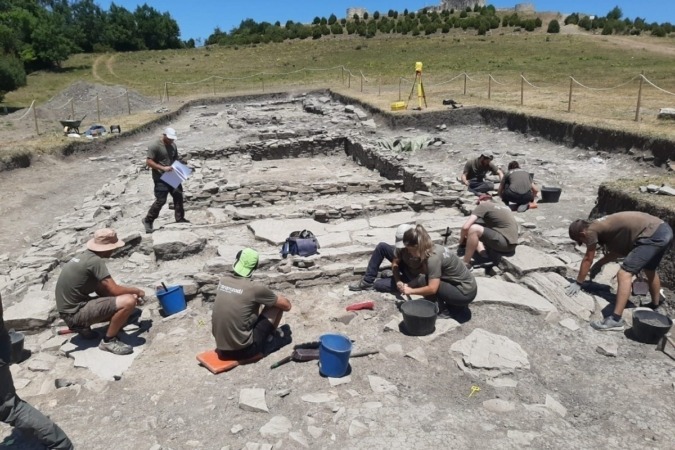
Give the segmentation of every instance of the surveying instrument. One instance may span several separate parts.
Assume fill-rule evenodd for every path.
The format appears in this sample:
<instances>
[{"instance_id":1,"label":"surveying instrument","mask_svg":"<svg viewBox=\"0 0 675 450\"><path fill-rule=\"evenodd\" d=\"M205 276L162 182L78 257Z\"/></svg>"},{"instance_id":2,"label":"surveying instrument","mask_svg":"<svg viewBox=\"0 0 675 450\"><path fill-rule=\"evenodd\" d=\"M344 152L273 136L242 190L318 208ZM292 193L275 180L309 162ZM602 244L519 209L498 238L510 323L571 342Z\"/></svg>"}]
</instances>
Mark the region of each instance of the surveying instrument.
<instances>
[{"instance_id":1,"label":"surveying instrument","mask_svg":"<svg viewBox=\"0 0 675 450\"><path fill-rule=\"evenodd\" d=\"M408 104L412 97L416 87L417 87L418 105L417 110L422 110L422 101L424 101L424 106L427 107L427 103L422 80L422 70L423 66L422 62L416 62L415 67L416 72L415 77L411 91L408 100Z\"/></svg>"}]
</instances>

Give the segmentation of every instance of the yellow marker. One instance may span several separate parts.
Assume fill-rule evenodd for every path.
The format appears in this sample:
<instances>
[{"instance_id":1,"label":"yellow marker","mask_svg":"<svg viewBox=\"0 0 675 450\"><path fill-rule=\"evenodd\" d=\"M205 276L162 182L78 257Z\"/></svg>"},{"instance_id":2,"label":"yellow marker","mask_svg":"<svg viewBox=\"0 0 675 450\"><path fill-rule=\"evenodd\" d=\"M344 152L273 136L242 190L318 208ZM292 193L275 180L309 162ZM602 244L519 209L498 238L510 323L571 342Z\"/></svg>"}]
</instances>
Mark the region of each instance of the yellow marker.
<instances>
[{"instance_id":1,"label":"yellow marker","mask_svg":"<svg viewBox=\"0 0 675 450\"><path fill-rule=\"evenodd\" d=\"M470 397L475 393L479 392L480 391L480 387L476 385L472 385L474 386L471 386L471 393L470 391L469 397Z\"/></svg>"}]
</instances>

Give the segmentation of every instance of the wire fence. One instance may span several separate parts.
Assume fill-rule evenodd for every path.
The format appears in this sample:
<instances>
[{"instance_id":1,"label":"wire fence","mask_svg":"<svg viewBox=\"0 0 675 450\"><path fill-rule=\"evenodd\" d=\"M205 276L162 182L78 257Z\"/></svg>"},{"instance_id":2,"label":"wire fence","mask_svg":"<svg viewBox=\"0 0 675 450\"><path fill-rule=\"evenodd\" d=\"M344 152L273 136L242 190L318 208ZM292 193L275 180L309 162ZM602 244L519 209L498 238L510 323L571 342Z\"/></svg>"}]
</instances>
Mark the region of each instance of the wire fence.
<instances>
[{"instance_id":1,"label":"wire fence","mask_svg":"<svg viewBox=\"0 0 675 450\"><path fill-rule=\"evenodd\" d=\"M422 99L426 107L427 98L434 98L434 104L441 104L440 99L454 96L456 103L461 103L461 98L468 98L497 106L523 107L588 115L594 119L625 120L641 121L643 113L655 118L660 108L672 101L675 88L668 89L649 79L642 73L610 86L603 86L580 80L570 75L567 82L549 82L534 75L518 74L494 76L490 73L461 73L452 75L438 74L427 78L423 85L421 70L412 78L400 76L396 78L367 75L360 70L351 70L341 65L327 68L303 68L287 72L260 72L240 77L211 76L195 81L165 81L160 90L159 101L165 104L175 99L189 97L223 96L236 93L262 93L296 89L329 88L338 86L370 97L375 96L391 101L406 102L406 107L417 100L422 108ZM83 114L95 112L97 120L114 115L129 114L149 109L147 104L132 105L131 93L127 90L118 95L104 97L97 95L84 99L69 98L57 106L51 106L54 99L39 108L34 100L28 109L18 117L4 119L14 123L32 120L39 135L38 119L50 119L67 116L69 121L77 121Z\"/></svg>"}]
</instances>

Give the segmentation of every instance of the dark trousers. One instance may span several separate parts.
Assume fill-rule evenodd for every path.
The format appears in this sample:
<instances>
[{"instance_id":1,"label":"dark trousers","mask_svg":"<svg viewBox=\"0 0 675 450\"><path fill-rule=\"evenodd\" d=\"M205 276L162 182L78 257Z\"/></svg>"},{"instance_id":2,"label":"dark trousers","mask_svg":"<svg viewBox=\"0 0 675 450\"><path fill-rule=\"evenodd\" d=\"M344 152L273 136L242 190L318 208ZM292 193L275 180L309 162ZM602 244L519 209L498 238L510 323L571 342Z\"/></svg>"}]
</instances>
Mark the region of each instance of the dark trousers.
<instances>
[{"instance_id":1,"label":"dark trousers","mask_svg":"<svg viewBox=\"0 0 675 450\"><path fill-rule=\"evenodd\" d=\"M494 183L490 181L486 181L481 179L470 179L469 182L468 190L475 194L486 193L494 189Z\"/></svg>"},{"instance_id":2,"label":"dark trousers","mask_svg":"<svg viewBox=\"0 0 675 450\"><path fill-rule=\"evenodd\" d=\"M183 220L185 215L184 210L184 203L182 185L180 185L175 189L160 180L155 181L154 191L155 201L150 208L146 216L145 221L152 224L158 217L162 208L166 203L169 194L172 196L174 204L174 210L175 220L178 221Z\"/></svg>"},{"instance_id":3,"label":"dark trousers","mask_svg":"<svg viewBox=\"0 0 675 450\"><path fill-rule=\"evenodd\" d=\"M501 198L508 206L509 202L517 204L517 205L528 204L534 200L534 196L532 191L529 191L523 194L519 194L506 189L502 194Z\"/></svg>"},{"instance_id":4,"label":"dark trousers","mask_svg":"<svg viewBox=\"0 0 675 450\"><path fill-rule=\"evenodd\" d=\"M373 283L376 290L382 292L391 292L396 293L398 290L395 285L394 278L386 278L376 279L381 263L386 259L391 262L395 257L395 246L381 241L376 247L371 256L363 280L368 283ZM401 280L408 283L412 278L407 274L404 266L399 266Z\"/></svg>"},{"instance_id":5,"label":"dark trousers","mask_svg":"<svg viewBox=\"0 0 675 450\"><path fill-rule=\"evenodd\" d=\"M462 293L457 287L445 281L441 281L439 288L435 296L426 297L427 300L436 301L441 307L441 303L449 307L461 307L466 306L472 302L476 296L477 292L477 288L467 294Z\"/></svg>"},{"instance_id":6,"label":"dark trousers","mask_svg":"<svg viewBox=\"0 0 675 450\"><path fill-rule=\"evenodd\" d=\"M4 327L0 325L0 421L16 428L21 431L24 435L33 436L49 449L70 450L74 449L73 445L62 429L57 426L54 422L23 400L16 394L9 366L9 357L11 350L11 341Z\"/></svg>"}]
</instances>

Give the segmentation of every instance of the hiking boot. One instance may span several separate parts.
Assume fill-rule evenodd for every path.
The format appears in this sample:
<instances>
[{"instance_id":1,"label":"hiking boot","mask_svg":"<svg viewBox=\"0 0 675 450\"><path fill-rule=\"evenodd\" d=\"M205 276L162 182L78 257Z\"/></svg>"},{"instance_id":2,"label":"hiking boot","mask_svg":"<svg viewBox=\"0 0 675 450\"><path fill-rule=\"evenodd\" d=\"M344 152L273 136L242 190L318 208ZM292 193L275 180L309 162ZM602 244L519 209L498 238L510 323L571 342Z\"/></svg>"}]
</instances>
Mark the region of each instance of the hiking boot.
<instances>
[{"instance_id":1,"label":"hiking boot","mask_svg":"<svg viewBox=\"0 0 675 450\"><path fill-rule=\"evenodd\" d=\"M153 226L152 222L148 222L144 217L142 220L142 223L145 229L145 232L148 234L153 233Z\"/></svg>"},{"instance_id":2,"label":"hiking boot","mask_svg":"<svg viewBox=\"0 0 675 450\"><path fill-rule=\"evenodd\" d=\"M175 223L191 223L190 221L184 218L178 220L176 220Z\"/></svg>"},{"instance_id":3,"label":"hiking boot","mask_svg":"<svg viewBox=\"0 0 675 450\"><path fill-rule=\"evenodd\" d=\"M623 318L618 321L614 320L611 315L601 320L591 321L590 323L591 327L599 331L623 331L624 327L624 322Z\"/></svg>"},{"instance_id":4,"label":"hiking boot","mask_svg":"<svg viewBox=\"0 0 675 450\"><path fill-rule=\"evenodd\" d=\"M127 355L133 353L133 348L130 346L120 341L116 337L109 340L111 341L106 342L102 340L99 345L99 349L110 352L116 355Z\"/></svg>"},{"instance_id":5,"label":"hiking boot","mask_svg":"<svg viewBox=\"0 0 675 450\"><path fill-rule=\"evenodd\" d=\"M352 291L360 291L369 290L373 289L373 283L371 283L365 282L362 278L359 282L355 283L349 285L349 290Z\"/></svg>"}]
</instances>

